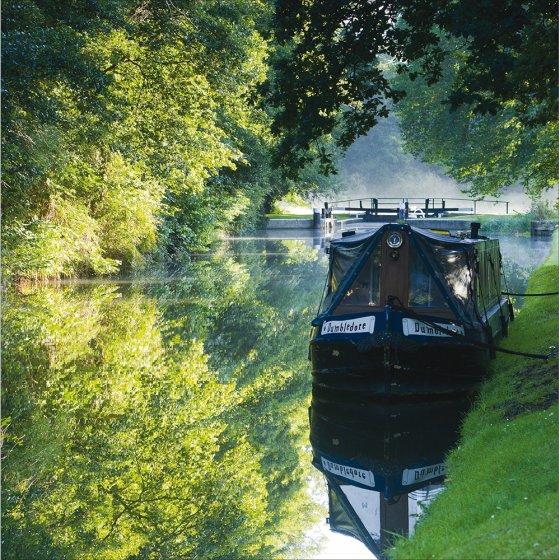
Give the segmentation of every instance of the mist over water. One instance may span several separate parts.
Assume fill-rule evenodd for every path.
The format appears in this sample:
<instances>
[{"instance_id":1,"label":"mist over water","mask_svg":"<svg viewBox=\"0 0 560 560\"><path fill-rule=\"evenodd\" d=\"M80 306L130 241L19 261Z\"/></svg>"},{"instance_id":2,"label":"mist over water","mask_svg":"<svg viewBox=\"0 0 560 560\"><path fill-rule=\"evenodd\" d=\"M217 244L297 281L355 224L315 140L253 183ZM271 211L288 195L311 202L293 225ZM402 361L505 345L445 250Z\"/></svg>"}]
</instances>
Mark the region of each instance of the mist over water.
<instances>
[{"instance_id":1,"label":"mist over water","mask_svg":"<svg viewBox=\"0 0 560 560\"><path fill-rule=\"evenodd\" d=\"M436 166L425 164L403 151L403 145L396 117L392 115L387 119L381 121L365 136L359 138L347 151L339 166L340 181L345 189L338 194L336 199L341 201L362 198L431 198L464 199L471 198L463 190L467 190L467 185L461 185L445 175L442 169ZM509 203L509 213L524 213L530 210L531 200L520 186L512 186L498 197L488 196L487 200L498 200ZM505 213L505 205L485 202L477 202L477 213ZM557 190L553 189L542 196L546 200L554 201L557 196Z\"/></svg>"}]
</instances>

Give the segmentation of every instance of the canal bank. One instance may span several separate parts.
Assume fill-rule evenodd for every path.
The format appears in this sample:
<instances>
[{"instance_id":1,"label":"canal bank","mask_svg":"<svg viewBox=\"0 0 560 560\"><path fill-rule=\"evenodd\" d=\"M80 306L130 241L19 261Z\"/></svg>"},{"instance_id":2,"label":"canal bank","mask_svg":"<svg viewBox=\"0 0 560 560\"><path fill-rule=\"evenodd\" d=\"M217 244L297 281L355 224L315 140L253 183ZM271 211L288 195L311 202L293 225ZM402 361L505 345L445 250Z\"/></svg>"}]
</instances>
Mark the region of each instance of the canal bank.
<instances>
[{"instance_id":1,"label":"canal bank","mask_svg":"<svg viewBox=\"0 0 560 560\"><path fill-rule=\"evenodd\" d=\"M444 559L475 558L558 558L558 296L526 297L526 303L518 313L502 346L512 350L536 353L552 353L552 357L547 361L500 354L493 364L490 377L483 386L476 404L465 420L460 445L447 458L448 475L446 489L431 506L417 526L414 536L409 540L401 540L390 554L391 559L440 558ZM532 276L526 293L558 292L558 236L556 232L549 258Z\"/></svg>"}]
</instances>

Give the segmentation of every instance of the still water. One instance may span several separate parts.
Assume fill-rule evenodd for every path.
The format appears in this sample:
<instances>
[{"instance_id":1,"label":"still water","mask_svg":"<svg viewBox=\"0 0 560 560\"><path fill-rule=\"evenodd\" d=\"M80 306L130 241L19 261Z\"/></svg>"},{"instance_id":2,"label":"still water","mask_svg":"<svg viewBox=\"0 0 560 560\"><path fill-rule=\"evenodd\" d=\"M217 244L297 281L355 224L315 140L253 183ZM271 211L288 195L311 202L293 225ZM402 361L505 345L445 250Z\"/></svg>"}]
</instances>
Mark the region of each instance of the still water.
<instances>
[{"instance_id":1,"label":"still water","mask_svg":"<svg viewBox=\"0 0 560 560\"><path fill-rule=\"evenodd\" d=\"M327 262L320 239L286 231L280 236L262 235L224 240L179 270L123 280L79 282L8 290L3 296L2 355L2 420L4 429L2 499L2 551L6 559L67 559L313 558L374 557L352 537L334 537L325 521L328 513L327 484L312 462L322 466L321 453L343 465L346 446L366 445L359 453L371 459L371 470L382 466L387 477L413 451L400 443L385 459L372 454L378 438L386 439L393 429L388 422L386 433L367 433L333 449L344 438L328 432L332 425L345 432L344 421L361 422L344 411L339 419L331 415L346 404L330 403L327 414L317 412L326 403L312 395L306 342L325 281ZM550 242L506 237L501 241L510 291L523 291L530 273L547 255ZM439 465L432 442L444 438L446 447L454 445L450 434L427 438L417 434L414 439L425 443L417 452ZM387 410L361 409L368 423L372 414L387 416ZM392 410L388 415L406 421L408 412ZM355 498L379 512L385 506ZM412 501L430 501L427 495L418 494ZM415 509L409 498L408 514ZM408 466L420 465L416 457Z\"/></svg>"}]
</instances>

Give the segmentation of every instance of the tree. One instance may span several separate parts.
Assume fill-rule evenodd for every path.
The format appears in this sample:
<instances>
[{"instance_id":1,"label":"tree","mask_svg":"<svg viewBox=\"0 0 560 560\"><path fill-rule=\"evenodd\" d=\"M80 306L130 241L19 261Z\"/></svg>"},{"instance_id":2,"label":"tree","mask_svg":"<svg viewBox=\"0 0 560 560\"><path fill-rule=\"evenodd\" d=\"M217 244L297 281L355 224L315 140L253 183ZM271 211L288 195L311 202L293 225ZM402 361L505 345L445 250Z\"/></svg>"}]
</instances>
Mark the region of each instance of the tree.
<instances>
[{"instance_id":1,"label":"tree","mask_svg":"<svg viewBox=\"0 0 560 560\"><path fill-rule=\"evenodd\" d=\"M2 51L3 76L2 139L3 272L6 277L52 277L107 273L139 268L148 258L173 259L207 244L217 231L254 228L275 199L294 189L304 194L332 188L334 181L314 173L312 164L305 183L291 184L271 163L278 139L271 131L272 118L261 87L269 71L268 56L275 51L270 35L272 4L262 0L199 0L97 1L78 0L68 5L52 0L12 0L3 4Z\"/></svg>"},{"instance_id":2,"label":"tree","mask_svg":"<svg viewBox=\"0 0 560 560\"><path fill-rule=\"evenodd\" d=\"M403 91L394 87L381 65L388 58L398 64L398 71L408 73L413 78L421 74L429 86L440 79L447 50L440 40L441 35L464 41L465 62L444 102L452 108L467 107L479 114L495 114L502 103L510 103L523 126L530 128L557 121L558 80L557 65L558 23L557 2L536 0L520 3L511 0L489 3L482 0L476 2L441 0L406 0L391 2L314 0L307 2L280 2L277 14L280 41L286 45L286 55L278 64L279 77L273 101L281 108L277 118L277 127L287 133L281 147L281 160L295 168L302 164L303 154L312 143L342 122L343 131L338 140L340 145L349 146L356 137L363 134L388 114L391 104L403 98ZM333 159L325 152L323 159L327 164Z\"/></svg>"},{"instance_id":3,"label":"tree","mask_svg":"<svg viewBox=\"0 0 560 560\"><path fill-rule=\"evenodd\" d=\"M265 79L267 44L261 29L271 9L259 0L238 0L224 4L215 0L170 2L157 0L139 3L128 0L89 2L79 0L68 5L50 0L27 0L3 4L2 204L3 208L4 273L10 276L59 276L113 272L118 269L137 268L151 252L165 253L165 246L183 252L207 241L209 231L229 227L249 206L261 207L270 189L265 177L257 189L252 181L220 181L215 178L254 162L253 147L265 155L275 141L269 131L270 120L262 108L256 88Z\"/></svg>"},{"instance_id":4,"label":"tree","mask_svg":"<svg viewBox=\"0 0 560 560\"><path fill-rule=\"evenodd\" d=\"M449 94L461 80L469 57L463 46L463 42L453 44L449 41L442 41L448 54L442 64L441 78L431 86L422 76L412 81L404 73L394 79L394 87L405 90L407 95L397 104L396 109L404 141L405 149L424 162L442 167L446 174L462 184L472 197L497 196L502 190L513 184L520 183L528 194L535 195L554 186L558 181L557 120L527 126L522 115L527 109L521 109L519 101L504 101L497 103L495 112L483 114L464 104L451 112L446 104ZM417 66L412 63L411 70Z\"/></svg>"}]
</instances>

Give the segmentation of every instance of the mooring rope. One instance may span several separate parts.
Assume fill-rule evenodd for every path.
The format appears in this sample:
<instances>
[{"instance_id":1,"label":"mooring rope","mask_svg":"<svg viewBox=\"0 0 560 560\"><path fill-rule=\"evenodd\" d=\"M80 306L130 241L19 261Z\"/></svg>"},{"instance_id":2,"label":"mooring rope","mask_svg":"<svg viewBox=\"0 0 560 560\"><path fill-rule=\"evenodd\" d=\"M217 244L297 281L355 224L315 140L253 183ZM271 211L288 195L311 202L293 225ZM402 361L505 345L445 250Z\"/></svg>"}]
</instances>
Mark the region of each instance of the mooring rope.
<instances>
[{"instance_id":1,"label":"mooring rope","mask_svg":"<svg viewBox=\"0 0 560 560\"><path fill-rule=\"evenodd\" d=\"M550 296L559 295L559 292L538 293L534 294L520 293L515 293L503 291L500 293L503 295L512 296L529 297L534 296L532 297Z\"/></svg>"}]
</instances>

